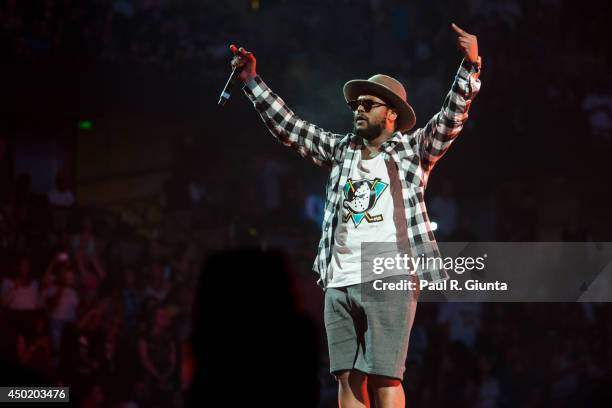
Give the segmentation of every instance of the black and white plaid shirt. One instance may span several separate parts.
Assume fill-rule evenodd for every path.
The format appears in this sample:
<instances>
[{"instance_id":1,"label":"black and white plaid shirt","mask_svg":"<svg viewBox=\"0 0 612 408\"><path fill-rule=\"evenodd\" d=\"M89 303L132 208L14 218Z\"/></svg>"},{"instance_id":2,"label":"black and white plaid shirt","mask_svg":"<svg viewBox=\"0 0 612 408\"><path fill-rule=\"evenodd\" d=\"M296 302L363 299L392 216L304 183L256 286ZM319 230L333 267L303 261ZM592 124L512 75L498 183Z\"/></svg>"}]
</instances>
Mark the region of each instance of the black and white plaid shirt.
<instances>
[{"instance_id":1,"label":"black and white plaid shirt","mask_svg":"<svg viewBox=\"0 0 612 408\"><path fill-rule=\"evenodd\" d=\"M394 160L401 182L411 256L440 257L439 250L433 234L425 205L424 194L429 175L436 162L443 156L466 122L470 105L480 88L479 69L464 59L461 63L449 92L445 98L442 109L431 118L424 127L404 133L398 131L380 147L384 160ZM357 159L363 145L361 139L352 133L342 135L329 132L300 118L257 76L242 87L270 131L283 145L293 148L302 156L317 165L332 168L326 187L326 200L321 238L313 268L320 275L317 284L325 290L328 282L328 268L330 263L335 230L342 196L342 189L348 178L353 161ZM448 279L448 273L443 269L419 269L417 273L420 279L432 282Z\"/></svg>"}]
</instances>

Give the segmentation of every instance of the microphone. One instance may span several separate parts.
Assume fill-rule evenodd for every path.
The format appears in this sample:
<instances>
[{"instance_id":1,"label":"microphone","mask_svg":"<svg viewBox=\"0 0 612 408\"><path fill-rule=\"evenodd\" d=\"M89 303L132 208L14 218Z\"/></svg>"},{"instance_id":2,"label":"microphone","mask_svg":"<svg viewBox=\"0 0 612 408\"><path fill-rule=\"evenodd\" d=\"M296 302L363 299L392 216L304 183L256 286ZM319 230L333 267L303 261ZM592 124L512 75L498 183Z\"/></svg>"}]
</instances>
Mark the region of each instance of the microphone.
<instances>
[{"instance_id":1,"label":"microphone","mask_svg":"<svg viewBox=\"0 0 612 408\"><path fill-rule=\"evenodd\" d=\"M235 64L227 81L221 93L218 103L219 106L224 106L227 101L229 100L233 86L236 81L238 76L246 64ZM238 58L243 58L247 57L251 53L247 53L243 56Z\"/></svg>"}]
</instances>

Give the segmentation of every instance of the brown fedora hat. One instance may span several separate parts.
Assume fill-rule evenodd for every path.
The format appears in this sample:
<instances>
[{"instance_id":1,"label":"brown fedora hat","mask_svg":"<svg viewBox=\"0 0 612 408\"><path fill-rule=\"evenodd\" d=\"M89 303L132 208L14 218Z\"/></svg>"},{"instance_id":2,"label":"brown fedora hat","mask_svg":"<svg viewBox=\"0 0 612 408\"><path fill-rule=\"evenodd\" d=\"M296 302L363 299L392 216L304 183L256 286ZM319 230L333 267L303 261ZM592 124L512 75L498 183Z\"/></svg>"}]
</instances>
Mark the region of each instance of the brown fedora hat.
<instances>
[{"instance_id":1,"label":"brown fedora hat","mask_svg":"<svg viewBox=\"0 0 612 408\"><path fill-rule=\"evenodd\" d=\"M416 117L413 108L407 103L407 95L404 86L397 80L389 76L381 74L377 74L366 80L357 79L349 81L344 85L343 90L344 96L346 101L356 100L360 95L372 95L380 98L397 110L398 116L396 123L396 129L405 132L412 128L416 122Z\"/></svg>"}]
</instances>

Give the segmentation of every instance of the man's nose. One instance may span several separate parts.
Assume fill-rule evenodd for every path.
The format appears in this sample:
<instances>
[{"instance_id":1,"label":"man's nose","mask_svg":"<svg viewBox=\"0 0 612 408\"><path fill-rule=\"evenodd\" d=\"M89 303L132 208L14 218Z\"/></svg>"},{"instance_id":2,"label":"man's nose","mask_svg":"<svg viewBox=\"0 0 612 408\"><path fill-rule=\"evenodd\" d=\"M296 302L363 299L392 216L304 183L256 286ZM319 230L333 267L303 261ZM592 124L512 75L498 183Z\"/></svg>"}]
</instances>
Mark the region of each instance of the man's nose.
<instances>
[{"instance_id":1,"label":"man's nose","mask_svg":"<svg viewBox=\"0 0 612 408\"><path fill-rule=\"evenodd\" d=\"M358 113L365 112L365 109L362 104L359 104L357 107L356 112Z\"/></svg>"}]
</instances>

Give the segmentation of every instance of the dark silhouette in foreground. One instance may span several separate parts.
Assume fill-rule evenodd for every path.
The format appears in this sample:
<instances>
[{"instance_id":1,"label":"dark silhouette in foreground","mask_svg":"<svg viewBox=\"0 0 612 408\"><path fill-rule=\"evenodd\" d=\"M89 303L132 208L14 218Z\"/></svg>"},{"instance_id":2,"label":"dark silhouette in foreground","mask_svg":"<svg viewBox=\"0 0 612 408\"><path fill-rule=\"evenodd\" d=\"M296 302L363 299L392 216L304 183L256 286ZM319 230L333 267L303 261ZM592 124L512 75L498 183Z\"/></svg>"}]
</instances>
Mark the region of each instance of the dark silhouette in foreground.
<instances>
[{"instance_id":1,"label":"dark silhouette in foreground","mask_svg":"<svg viewBox=\"0 0 612 408\"><path fill-rule=\"evenodd\" d=\"M316 327L299 309L299 301L287 259L282 253L245 249L219 253L211 256L205 264L199 282L194 308L194 323L192 341L194 368L192 386L188 393L187 406L204 406L213 399L227 399L227 405L244 406L262 403L266 406L316 407L318 403L318 376L319 354Z\"/></svg>"}]
</instances>

